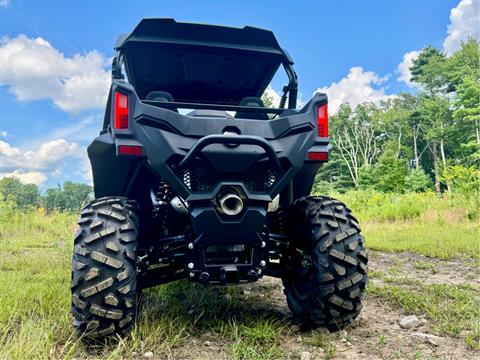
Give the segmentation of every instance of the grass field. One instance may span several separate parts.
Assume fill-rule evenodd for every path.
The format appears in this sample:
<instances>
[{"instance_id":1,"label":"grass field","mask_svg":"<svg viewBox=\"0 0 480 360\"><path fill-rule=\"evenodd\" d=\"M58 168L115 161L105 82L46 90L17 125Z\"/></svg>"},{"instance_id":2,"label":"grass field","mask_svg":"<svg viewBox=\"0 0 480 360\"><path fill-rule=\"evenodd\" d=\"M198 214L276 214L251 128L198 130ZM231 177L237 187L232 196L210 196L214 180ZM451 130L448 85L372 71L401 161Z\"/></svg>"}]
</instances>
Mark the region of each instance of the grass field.
<instances>
[{"instance_id":1,"label":"grass field","mask_svg":"<svg viewBox=\"0 0 480 360\"><path fill-rule=\"evenodd\" d=\"M155 288L145 292L139 323L129 338L98 348L87 348L77 340L71 328L70 301L70 264L74 226L76 215L64 213L46 214L42 210L35 209L22 213L16 211L10 203L0 202L0 359L77 358L133 358L147 350L167 356L175 349L184 348L186 358L196 358L197 354L188 354L188 342L214 337L220 341L229 358L240 359L282 359L283 339L293 332L293 324L278 318L266 302L261 307L240 288L215 288L205 289L183 282ZM466 199L438 199L433 195L386 196L377 194L351 193L338 196L350 204L364 225L364 231L369 248L381 251L407 251L443 259L468 258L478 264L480 228L475 212ZM434 285L402 286L388 274L373 273L373 278L381 278L384 285L370 285L368 295L385 299L393 305L417 313L425 314L435 325L439 332L462 337L462 331L467 332L464 339L470 347L477 348L479 339L479 313L480 303L473 289L467 285L445 287ZM301 340L308 345L322 347L326 359L335 356L335 346L327 337L304 334Z\"/></svg>"},{"instance_id":2,"label":"grass field","mask_svg":"<svg viewBox=\"0 0 480 360\"><path fill-rule=\"evenodd\" d=\"M332 195L346 202L363 225L364 234L367 239L367 246L371 249L386 251L409 251L443 259L450 259L458 257L464 257L480 259L480 228L479 217L480 199L468 198L461 196L450 198L438 198L434 193L387 194L359 191Z\"/></svg>"}]
</instances>

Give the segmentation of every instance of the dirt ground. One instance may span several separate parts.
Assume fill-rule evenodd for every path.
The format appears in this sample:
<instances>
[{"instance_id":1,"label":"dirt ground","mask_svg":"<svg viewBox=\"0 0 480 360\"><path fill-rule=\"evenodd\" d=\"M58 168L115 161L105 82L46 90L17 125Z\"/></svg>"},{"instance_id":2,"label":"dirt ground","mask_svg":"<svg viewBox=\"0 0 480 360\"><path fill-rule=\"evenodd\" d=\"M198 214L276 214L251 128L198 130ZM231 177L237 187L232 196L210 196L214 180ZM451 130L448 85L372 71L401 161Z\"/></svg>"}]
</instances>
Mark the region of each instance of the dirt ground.
<instances>
[{"instance_id":1,"label":"dirt ground","mask_svg":"<svg viewBox=\"0 0 480 360\"><path fill-rule=\"evenodd\" d=\"M399 274L405 279L418 280L425 284L446 284L451 285L468 284L473 287L480 290L480 268L476 265L474 260L469 259L465 260L444 260L428 257L414 253L383 253L370 251L369 269L373 271L387 272L391 272L398 268Z\"/></svg>"},{"instance_id":2,"label":"dirt ground","mask_svg":"<svg viewBox=\"0 0 480 360\"><path fill-rule=\"evenodd\" d=\"M325 333L336 349L332 359L479 359L480 355L469 349L462 339L445 336L436 339L435 345L415 337L414 333L433 334L431 322L419 315L420 324L413 329L404 329L400 327L400 321L404 316L411 315L388 305L374 296L367 296L364 302L364 308L360 315L348 329L334 334ZM409 278L429 284L456 284L467 283L480 289L479 269L473 263L458 261L444 261L410 253L390 253L370 252L369 271L386 273L394 271L405 278ZM245 296L259 297L259 311L273 312L276 317L287 321L292 318L284 299L283 288L279 279L265 278L259 282L245 287ZM229 355L225 350L225 345L207 333L195 338L188 344L169 356L172 359L190 359L194 358L205 359L228 359ZM332 354L326 354L323 348L310 345L304 340L312 334L301 333L299 328L293 324L291 333L283 338L281 349L286 359L329 359ZM376 278L371 280L381 285L381 280Z\"/></svg>"}]
</instances>

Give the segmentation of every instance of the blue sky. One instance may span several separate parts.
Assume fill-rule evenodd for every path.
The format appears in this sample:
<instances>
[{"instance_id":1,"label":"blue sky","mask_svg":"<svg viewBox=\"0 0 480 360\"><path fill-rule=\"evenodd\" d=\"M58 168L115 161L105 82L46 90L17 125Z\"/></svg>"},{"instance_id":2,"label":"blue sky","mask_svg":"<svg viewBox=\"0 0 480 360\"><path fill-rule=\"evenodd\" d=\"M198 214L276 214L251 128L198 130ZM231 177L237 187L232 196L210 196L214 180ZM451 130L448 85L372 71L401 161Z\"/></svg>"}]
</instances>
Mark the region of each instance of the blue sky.
<instances>
[{"instance_id":1,"label":"blue sky","mask_svg":"<svg viewBox=\"0 0 480 360\"><path fill-rule=\"evenodd\" d=\"M479 38L479 0L460 0L306 1L134 1L35 1L0 0L0 176L15 175L25 182L34 182L43 189L68 180L90 182L90 172L84 149L100 128L105 96L109 81L109 63L117 35L128 32L144 17L173 17L178 21L201 22L233 26L249 25L273 30L282 46L287 49L295 61L303 100L307 101L316 90L328 92L333 112L343 100L355 105L363 101L378 101L402 91L415 91L408 82L408 66L421 48L431 44L450 54L457 49L461 41L471 37ZM273 90L280 90L280 83L273 83Z\"/></svg>"}]
</instances>

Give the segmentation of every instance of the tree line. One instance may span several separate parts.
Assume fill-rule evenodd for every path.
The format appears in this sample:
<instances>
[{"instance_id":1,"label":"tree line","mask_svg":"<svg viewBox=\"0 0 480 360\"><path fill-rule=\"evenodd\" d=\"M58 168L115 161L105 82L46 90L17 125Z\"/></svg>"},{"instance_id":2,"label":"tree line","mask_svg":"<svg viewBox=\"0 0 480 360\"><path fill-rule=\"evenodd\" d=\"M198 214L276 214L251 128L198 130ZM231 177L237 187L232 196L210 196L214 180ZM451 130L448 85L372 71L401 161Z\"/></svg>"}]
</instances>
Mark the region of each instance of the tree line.
<instances>
[{"instance_id":1,"label":"tree line","mask_svg":"<svg viewBox=\"0 0 480 360\"><path fill-rule=\"evenodd\" d=\"M369 188L379 191L400 193L434 191L441 193L461 192L479 200L480 196L480 55L479 42L473 39L463 43L460 49L449 57L433 46L425 47L413 62L411 69L411 80L418 89L415 94L401 93L377 104L366 102L353 108L347 103L341 105L337 113L331 117L329 125L332 148L329 161L320 168L315 186L316 192L343 191L354 188L358 189ZM22 209L30 207L43 207L48 211L77 211L92 198L92 188L87 185L69 181L48 190L41 196L36 185L21 183L17 178L7 177L0 180L0 199L12 198L17 207ZM271 105L273 98L263 96L267 105Z\"/></svg>"},{"instance_id":2,"label":"tree line","mask_svg":"<svg viewBox=\"0 0 480 360\"><path fill-rule=\"evenodd\" d=\"M24 184L18 179L14 177L5 177L0 180L0 200L11 200L16 208L24 210L30 208L44 207L48 212L57 211L79 211L86 203L92 199L92 187L85 184L66 181L62 186L57 184L57 187L47 189L44 195L41 195L37 186L33 184Z\"/></svg>"},{"instance_id":3,"label":"tree line","mask_svg":"<svg viewBox=\"0 0 480 360\"><path fill-rule=\"evenodd\" d=\"M353 108L347 103L341 105L337 113L331 117L329 125L333 149L330 155L330 161L321 168L317 178L317 186L322 190L345 190L351 188L372 188L379 191L400 193L412 191L416 192L431 191L450 194L455 191L479 196L480 192L480 59L479 42L473 39L463 43L457 52L448 57L432 45L424 48L413 62L411 73L411 80L417 89L416 94L401 93L377 104L364 103Z\"/></svg>"}]
</instances>

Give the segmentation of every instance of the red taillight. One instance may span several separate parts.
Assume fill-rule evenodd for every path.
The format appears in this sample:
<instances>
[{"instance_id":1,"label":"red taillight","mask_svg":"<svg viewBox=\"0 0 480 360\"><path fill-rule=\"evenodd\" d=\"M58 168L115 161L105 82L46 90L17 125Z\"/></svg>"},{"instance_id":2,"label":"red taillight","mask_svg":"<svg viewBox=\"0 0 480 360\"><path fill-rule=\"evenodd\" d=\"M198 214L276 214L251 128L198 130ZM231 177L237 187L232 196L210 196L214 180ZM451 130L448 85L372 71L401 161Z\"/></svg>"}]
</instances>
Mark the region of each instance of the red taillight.
<instances>
[{"instance_id":1,"label":"red taillight","mask_svg":"<svg viewBox=\"0 0 480 360\"><path fill-rule=\"evenodd\" d=\"M308 155L308 159L312 161L328 161L328 152L309 152Z\"/></svg>"},{"instance_id":2,"label":"red taillight","mask_svg":"<svg viewBox=\"0 0 480 360\"><path fill-rule=\"evenodd\" d=\"M118 154L121 155L131 155L138 156L142 155L143 151L143 150L142 146L130 145L119 145L118 148Z\"/></svg>"},{"instance_id":3,"label":"red taillight","mask_svg":"<svg viewBox=\"0 0 480 360\"><path fill-rule=\"evenodd\" d=\"M128 129L128 96L117 91L115 94L114 118L114 129Z\"/></svg>"},{"instance_id":4,"label":"red taillight","mask_svg":"<svg viewBox=\"0 0 480 360\"><path fill-rule=\"evenodd\" d=\"M328 137L328 108L327 104L324 104L318 107L318 116L317 120L318 126L318 136L321 137Z\"/></svg>"}]
</instances>

